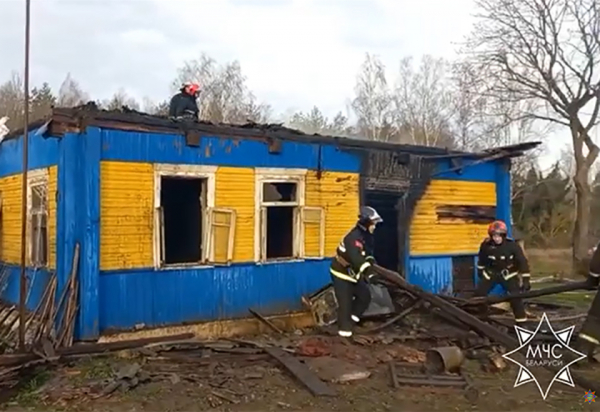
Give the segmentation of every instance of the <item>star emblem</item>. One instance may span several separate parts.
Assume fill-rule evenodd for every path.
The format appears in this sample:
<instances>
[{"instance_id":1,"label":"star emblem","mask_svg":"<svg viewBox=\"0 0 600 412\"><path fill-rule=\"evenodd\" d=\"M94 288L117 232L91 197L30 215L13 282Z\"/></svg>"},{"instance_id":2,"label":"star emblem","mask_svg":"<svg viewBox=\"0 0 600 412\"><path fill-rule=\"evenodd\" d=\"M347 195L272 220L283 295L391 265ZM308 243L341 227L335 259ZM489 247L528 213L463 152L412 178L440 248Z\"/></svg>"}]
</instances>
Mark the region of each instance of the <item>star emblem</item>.
<instances>
[{"instance_id":1,"label":"star emblem","mask_svg":"<svg viewBox=\"0 0 600 412\"><path fill-rule=\"evenodd\" d=\"M557 381L572 387L575 386L571 375L569 367L588 356L570 347L570 342L576 325L574 325L559 331L555 331L549 321L545 312L541 318L539 323L534 332L529 330L515 325L514 327L519 341L519 347L501 356L520 367L514 386L514 388L534 381L545 401L554 382ZM549 383L548 387L544 390L534 375L527 367L517 360L510 357L528 346L534 340L537 334L541 330L548 330L554 337L563 350L570 351L574 356L566 365L562 366ZM545 323L546 327L542 328Z\"/></svg>"}]
</instances>

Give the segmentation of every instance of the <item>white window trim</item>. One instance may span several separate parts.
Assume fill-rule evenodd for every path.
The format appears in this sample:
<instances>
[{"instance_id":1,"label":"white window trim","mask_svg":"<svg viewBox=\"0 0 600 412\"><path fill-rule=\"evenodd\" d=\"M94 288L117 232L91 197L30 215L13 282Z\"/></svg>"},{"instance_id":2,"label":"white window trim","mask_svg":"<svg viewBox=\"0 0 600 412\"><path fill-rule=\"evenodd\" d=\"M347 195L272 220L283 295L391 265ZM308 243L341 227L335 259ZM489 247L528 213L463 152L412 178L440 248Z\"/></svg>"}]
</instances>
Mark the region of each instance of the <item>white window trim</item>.
<instances>
[{"instance_id":1,"label":"white window trim","mask_svg":"<svg viewBox=\"0 0 600 412\"><path fill-rule=\"evenodd\" d=\"M49 201L49 171L47 167L42 169L28 170L27 173L27 247L27 256L29 265L34 266L33 258L34 242L35 240L33 234L33 218L32 211L33 207L32 203L33 187L43 185L41 186L46 186L46 223L48 226L49 215L48 217ZM47 234L46 243L47 258L48 258L50 237ZM46 265L36 265L36 267L47 267L49 262L47 260Z\"/></svg>"},{"instance_id":2,"label":"white window trim","mask_svg":"<svg viewBox=\"0 0 600 412\"><path fill-rule=\"evenodd\" d=\"M155 270L164 270L177 269L193 267L212 267L212 264L177 264L161 265L160 258L161 243L160 228L156 212L161 205L161 177L166 176L201 178L207 180L206 193L206 209L215 208L215 186L217 166L178 164L154 164L154 204L153 211L154 215L153 222L153 257ZM207 213L203 213L202 219L203 231L202 235L203 255L202 257L205 262L210 256L210 242L209 237L210 231L208 225Z\"/></svg>"},{"instance_id":3,"label":"white window trim","mask_svg":"<svg viewBox=\"0 0 600 412\"><path fill-rule=\"evenodd\" d=\"M254 260L258 264L281 263L292 262L302 260L302 255L304 240L304 234L303 225L300 219L300 211L305 204L305 193L307 169L281 168L255 168L255 213ZM262 228L261 207L272 205L280 202L267 202L263 203L263 183L270 182L288 182L297 184L297 202L289 202L290 205L294 204L299 209L294 222L295 226L294 231L297 235L294 240L294 251L301 257L269 261L261 260L261 255L262 241L261 236Z\"/></svg>"}]
</instances>

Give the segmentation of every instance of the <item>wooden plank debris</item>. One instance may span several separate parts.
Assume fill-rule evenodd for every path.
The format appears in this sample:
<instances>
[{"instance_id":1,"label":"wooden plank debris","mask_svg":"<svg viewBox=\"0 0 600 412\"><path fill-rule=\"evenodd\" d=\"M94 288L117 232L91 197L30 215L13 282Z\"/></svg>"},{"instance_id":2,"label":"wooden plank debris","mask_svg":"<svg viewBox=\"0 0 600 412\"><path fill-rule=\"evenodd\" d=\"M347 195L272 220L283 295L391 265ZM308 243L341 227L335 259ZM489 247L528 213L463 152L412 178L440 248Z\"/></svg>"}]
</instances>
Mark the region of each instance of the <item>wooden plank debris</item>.
<instances>
[{"instance_id":1,"label":"wooden plank debris","mask_svg":"<svg viewBox=\"0 0 600 412\"><path fill-rule=\"evenodd\" d=\"M503 346L510 349L519 347L518 340L509 335L504 333L499 330L440 297L425 291L418 286L407 283L401 275L397 273L377 265L375 265L376 271L384 278L398 287L408 292L414 296L428 302L439 309L447 315L451 316L458 320L473 330ZM595 391L600 392L600 383L591 381L575 371L571 371L571 375L575 384L588 391ZM554 373L558 372L557 368L547 367L547 369Z\"/></svg>"},{"instance_id":2,"label":"wooden plank debris","mask_svg":"<svg viewBox=\"0 0 600 412\"><path fill-rule=\"evenodd\" d=\"M279 362L311 392L315 396L336 396L336 392L318 377L305 365L298 360L279 348L271 347L265 347L264 351Z\"/></svg>"}]
</instances>

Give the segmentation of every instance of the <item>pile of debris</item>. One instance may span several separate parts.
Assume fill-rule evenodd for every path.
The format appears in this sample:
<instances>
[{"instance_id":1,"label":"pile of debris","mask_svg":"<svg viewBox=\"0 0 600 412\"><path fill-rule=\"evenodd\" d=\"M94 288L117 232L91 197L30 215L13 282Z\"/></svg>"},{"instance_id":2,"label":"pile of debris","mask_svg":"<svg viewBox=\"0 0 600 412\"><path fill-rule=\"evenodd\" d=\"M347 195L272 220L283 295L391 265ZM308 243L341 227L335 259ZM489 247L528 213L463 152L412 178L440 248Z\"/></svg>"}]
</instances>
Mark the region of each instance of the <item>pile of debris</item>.
<instances>
[{"instance_id":1,"label":"pile of debris","mask_svg":"<svg viewBox=\"0 0 600 412\"><path fill-rule=\"evenodd\" d=\"M477 390L462 367L465 357L480 359L486 369L491 371L503 369L502 349L518 347L517 339L509 333L512 326L500 317L481 317L478 313L479 306L511 300L506 296L471 299L464 299L434 295L406 282L399 274L377 267L395 310L382 310L387 318L383 323L364 324L350 341L338 338L328 326L336 318L331 311L336 305L331 290L325 289L304 301L312 310L319 327L312 331L302 331L289 335L254 310L249 311L274 332L273 336L266 335L256 340L240 340L200 341L189 334L117 342L71 345L71 339L65 340L62 335L69 336L69 332L47 336L30 354L0 354L0 385L14 385L19 371L45 364L69 363L84 356L105 356L112 352L128 352L135 361L114 372L111 377L96 382L86 392L93 397L108 396L116 391L127 391L147 382L164 381L209 382L211 403L238 403L243 398L233 385L236 380L261 379L260 372L241 377L233 373L248 365L261 365L268 370L278 367L286 371L315 396L336 396L336 390L328 384L368 378L374 368L389 365L390 386L407 385L440 386L461 389L469 400L477 399ZM568 284L532 291L519 296L532 297L582 288L582 284ZM598 385L571 371L575 384L595 391Z\"/></svg>"}]
</instances>

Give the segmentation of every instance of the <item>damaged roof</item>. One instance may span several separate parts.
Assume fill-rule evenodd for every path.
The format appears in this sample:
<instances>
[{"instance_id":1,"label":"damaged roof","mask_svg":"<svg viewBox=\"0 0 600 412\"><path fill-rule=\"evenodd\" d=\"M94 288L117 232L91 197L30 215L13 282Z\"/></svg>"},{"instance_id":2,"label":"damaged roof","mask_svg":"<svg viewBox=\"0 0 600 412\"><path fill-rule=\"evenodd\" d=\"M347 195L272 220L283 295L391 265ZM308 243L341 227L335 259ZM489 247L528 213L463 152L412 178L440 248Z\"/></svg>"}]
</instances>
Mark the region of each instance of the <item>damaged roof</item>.
<instances>
[{"instance_id":1,"label":"damaged roof","mask_svg":"<svg viewBox=\"0 0 600 412\"><path fill-rule=\"evenodd\" d=\"M501 157L513 157L522 155L526 151L538 146L541 142L534 142L489 149L481 152L473 153L443 148L375 141L353 138L304 133L298 130L286 127L280 124L260 124L252 122L240 125L195 121L179 122L163 116L151 115L126 108L122 110L100 110L94 102L72 108L53 108L52 115L47 118L29 124L29 130L37 129L47 124L46 136L61 136L67 132L80 132L88 126L94 126L102 128L137 132L183 134L194 132L204 135L263 140L271 144L275 141L289 141L330 144L346 149L369 149L409 153L428 157L443 158L466 157L487 157L494 155ZM8 134L5 139L15 138L23 134L23 129Z\"/></svg>"}]
</instances>

